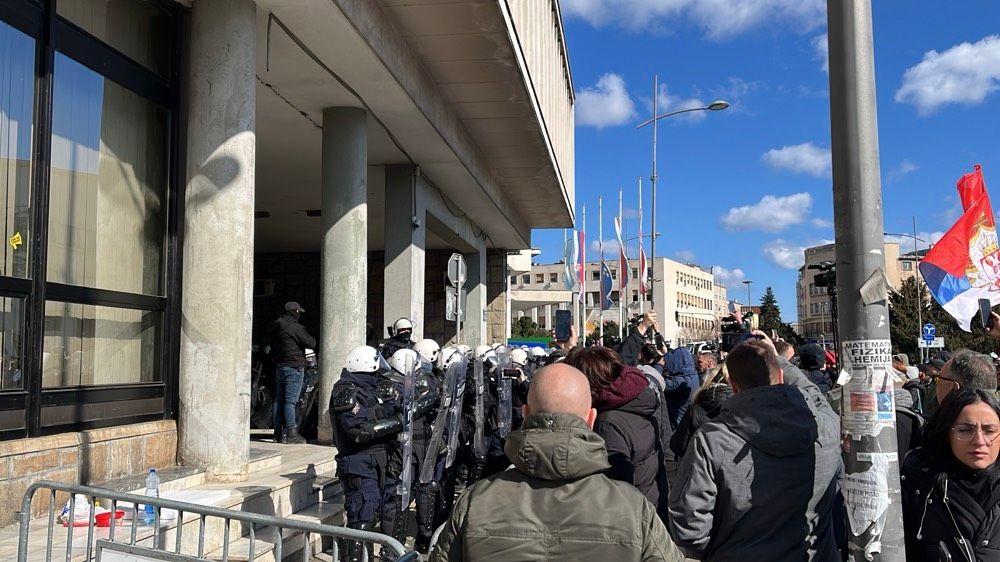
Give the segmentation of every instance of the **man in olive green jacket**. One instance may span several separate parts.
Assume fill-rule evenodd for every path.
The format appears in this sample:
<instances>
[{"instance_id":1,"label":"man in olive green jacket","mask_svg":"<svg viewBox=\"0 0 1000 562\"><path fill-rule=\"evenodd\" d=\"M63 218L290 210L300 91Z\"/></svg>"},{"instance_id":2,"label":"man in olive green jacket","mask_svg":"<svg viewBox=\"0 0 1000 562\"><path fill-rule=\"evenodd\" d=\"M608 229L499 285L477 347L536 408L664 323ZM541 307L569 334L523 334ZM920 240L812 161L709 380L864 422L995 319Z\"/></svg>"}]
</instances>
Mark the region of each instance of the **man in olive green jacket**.
<instances>
[{"instance_id":1,"label":"man in olive green jacket","mask_svg":"<svg viewBox=\"0 0 1000 562\"><path fill-rule=\"evenodd\" d=\"M509 435L504 448L514 467L477 483L460 496L430 558L431 562L559 560L638 561L680 561L684 559L671 541L654 508L634 486L607 478L603 473L610 468L603 439L591 430L596 417L586 376L573 367L557 363L538 371L533 377L521 429Z\"/></svg>"}]
</instances>

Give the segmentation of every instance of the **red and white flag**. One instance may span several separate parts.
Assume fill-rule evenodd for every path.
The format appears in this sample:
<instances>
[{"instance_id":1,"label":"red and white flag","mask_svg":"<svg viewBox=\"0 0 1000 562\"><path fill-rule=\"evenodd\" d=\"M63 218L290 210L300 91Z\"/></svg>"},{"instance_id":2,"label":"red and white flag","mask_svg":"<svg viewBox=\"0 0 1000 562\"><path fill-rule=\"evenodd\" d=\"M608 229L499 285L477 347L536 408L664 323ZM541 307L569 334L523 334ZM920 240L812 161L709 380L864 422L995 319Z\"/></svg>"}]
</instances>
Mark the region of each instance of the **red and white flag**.
<instances>
[{"instance_id":1,"label":"red and white flag","mask_svg":"<svg viewBox=\"0 0 1000 562\"><path fill-rule=\"evenodd\" d=\"M647 260L644 247L640 246L639 257L639 291L641 294L645 294L649 292L648 281L648 277L647 270L648 272Z\"/></svg>"},{"instance_id":2,"label":"red and white flag","mask_svg":"<svg viewBox=\"0 0 1000 562\"><path fill-rule=\"evenodd\" d=\"M577 276L580 289L579 292L578 299L581 303L585 302L585 275L586 253L586 236L584 230L577 231L578 239L578 252L579 260L576 265Z\"/></svg>"},{"instance_id":3,"label":"red and white flag","mask_svg":"<svg viewBox=\"0 0 1000 562\"><path fill-rule=\"evenodd\" d=\"M615 218L614 222L617 239L619 246L619 290L627 289L630 275L628 260L625 247L622 236L622 217L620 216Z\"/></svg>"}]
</instances>

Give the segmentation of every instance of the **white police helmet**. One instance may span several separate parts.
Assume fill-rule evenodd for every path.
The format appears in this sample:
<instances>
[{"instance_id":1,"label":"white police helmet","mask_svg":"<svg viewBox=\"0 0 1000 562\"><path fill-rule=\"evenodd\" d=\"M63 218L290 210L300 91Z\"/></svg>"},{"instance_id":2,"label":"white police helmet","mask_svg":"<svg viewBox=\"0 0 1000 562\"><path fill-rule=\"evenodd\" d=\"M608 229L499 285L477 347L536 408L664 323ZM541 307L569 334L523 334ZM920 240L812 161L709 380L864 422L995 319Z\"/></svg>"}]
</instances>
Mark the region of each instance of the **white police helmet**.
<instances>
[{"instance_id":1,"label":"white police helmet","mask_svg":"<svg viewBox=\"0 0 1000 562\"><path fill-rule=\"evenodd\" d=\"M468 354L471 350L470 346L463 344L456 344L458 345L453 346L463 354Z\"/></svg>"},{"instance_id":2,"label":"white police helmet","mask_svg":"<svg viewBox=\"0 0 1000 562\"><path fill-rule=\"evenodd\" d=\"M475 347L474 357L481 359L488 353L492 351L492 346L485 344Z\"/></svg>"},{"instance_id":3,"label":"white police helmet","mask_svg":"<svg viewBox=\"0 0 1000 562\"><path fill-rule=\"evenodd\" d=\"M529 353L532 358L536 360L542 359L548 356L547 352L542 348L537 346L530 348Z\"/></svg>"},{"instance_id":4,"label":"white police helmet","mask_svg":"<svg viewBox=\"0 0 1000 562\"><path fill-rule=\"evenodd\" d=\"M415 351L425 360L433 364L437 364L441 351L440 347L433 339L423 339L414 344L413 349Z\"/></svg>"},{"instance_id":5,"label":"white police helmet","mask_svg":"<svg viewBox=\"0 0 1000 562\"><path fill-rule=\"evenodd\" d=\"M374 373L383 372L389 369L389 366L375 348L368 346L358 346L350 351L347 356L344 367L348 372L359 373Z\"/></svg>"},{"instance_id":6,"label":"white police helmet","mask_svg":"<svg viewBox=\"0 0 1000 562\"><path fill-rule=\"evenodd\" d=\"M405 348L397 351L391 356L388 362L391 369L385 376L394 382L401 383L408 372L413 371L420 368L422 360L419 354L412 349Z\"/></svg>"},{"instance_id":7,"label":"white police helmet","mask_svg":"<svg viewBox=\"0 0 1000 562\"><path fill-rule=\"evenodd\" d=\"M452 364L462 359L464 355L458 348L449 346L441 349L437 364L438 369L442 371L448 368Z\"/></svg>"},{"instance_id":8,"label":"white police helmet","mask_svg":"<svg viewBox=\"0 0 1000 562\"><path fill-rule=\"evenodd\" d=\"M400 318L393 323L393 328L394 334L404 330L412 330L414 326L412 321L409 319L404 317Z\"/></svg>"},{"instance_id":9,"label":"white police helmet","mask_svg":"<svg viewBox=\"0 0 1000 562\"><path fill-rule=\"evenodd\" d=\"M528 362L529 357L527 352L523 349L519 348L514 348L516 349L511 350L510 355L511 363L516 367L524 367Z\"/></svg>"}]
</instances>

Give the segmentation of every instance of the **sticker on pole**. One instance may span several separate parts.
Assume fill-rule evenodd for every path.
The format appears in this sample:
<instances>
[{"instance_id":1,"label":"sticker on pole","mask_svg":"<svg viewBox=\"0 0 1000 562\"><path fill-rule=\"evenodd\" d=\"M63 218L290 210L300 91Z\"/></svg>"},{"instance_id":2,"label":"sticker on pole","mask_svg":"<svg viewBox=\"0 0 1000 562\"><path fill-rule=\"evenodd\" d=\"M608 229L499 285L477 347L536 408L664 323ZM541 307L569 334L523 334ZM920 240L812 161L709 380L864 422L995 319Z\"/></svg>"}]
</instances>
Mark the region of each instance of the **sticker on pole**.
<instances>
[{"instance_id":1,"label":"sticker on pole","mask_svg":"<svg viewBox=\"0 0 1000 562\"><path fill-rule=\"evenodd\" d=\"M845 381L842 398L843 432L850 437L857 439L863 436L877 436L884 428L893 426L895 421L894 379L891 365L892 359L891 340L857 340L842 342L842 355L844 366L840 379Z\"/></svg>"}]
</instances>

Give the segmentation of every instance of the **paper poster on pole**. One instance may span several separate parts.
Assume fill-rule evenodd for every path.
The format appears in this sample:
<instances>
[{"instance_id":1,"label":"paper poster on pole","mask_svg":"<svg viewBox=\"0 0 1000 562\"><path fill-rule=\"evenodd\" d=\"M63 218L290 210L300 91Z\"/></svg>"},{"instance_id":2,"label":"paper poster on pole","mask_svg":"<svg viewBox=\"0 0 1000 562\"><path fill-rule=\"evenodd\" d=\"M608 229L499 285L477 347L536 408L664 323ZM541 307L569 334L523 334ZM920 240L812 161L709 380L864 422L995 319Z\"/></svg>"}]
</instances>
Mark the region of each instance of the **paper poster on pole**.
<instances>
[{"instance_id":1,"label":"paper poster on pole","mask_svg":"<svg viewBox=\"0 0 1000 562\"><path fill-rule=\"evenodd\" d=\"M888 474L890 458L886 455L875 454L868 456L872 466L864 472L844 475L841 482L851 531L856 537L867 532L875 536L881 536L889 503L888 492Z\"/></svg>"},{"instance_id":2,"label":"paper poster on pole","mask_svg":"<svg viewBox=\"0 0 1000 562\"><path fill-rule=\"evenodd\" d=\"M846 380L843 392L843 426L845 434L857 438L865 435L876 436L883 428L893 425L895 421L895 403L893 391L892 352L890 340L858 340L842 342L842 358L844 367L841 378Z\"/></svg>"}]
</instances>

